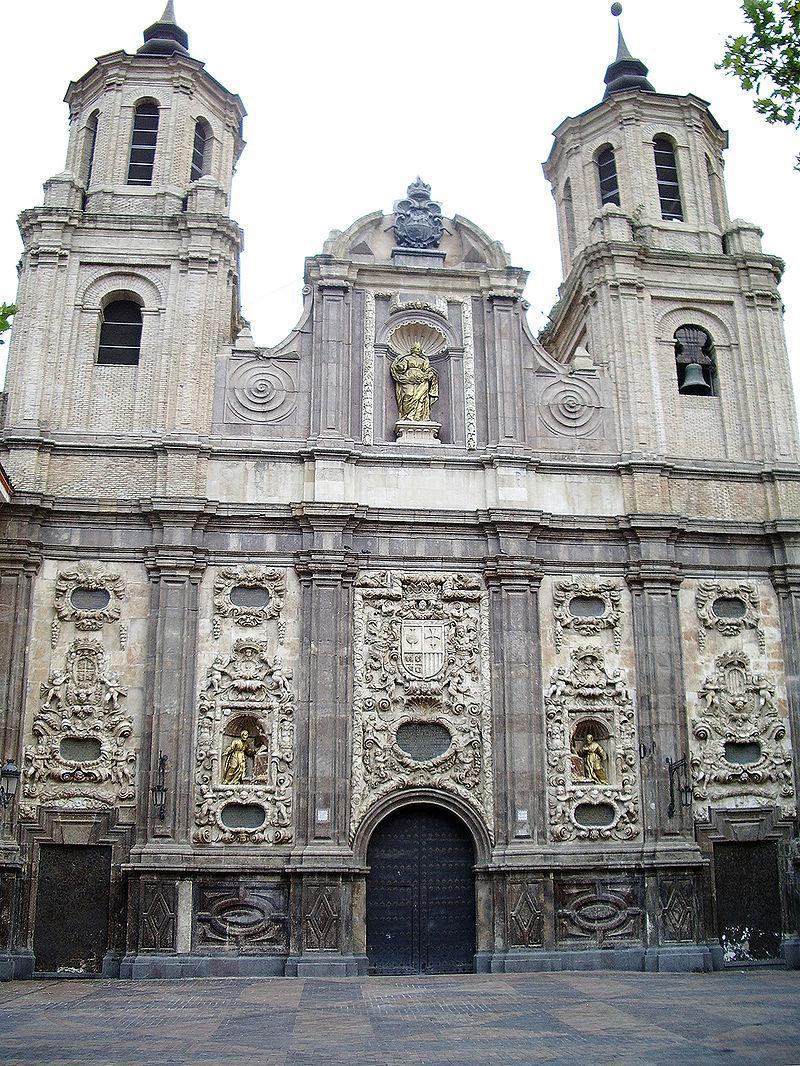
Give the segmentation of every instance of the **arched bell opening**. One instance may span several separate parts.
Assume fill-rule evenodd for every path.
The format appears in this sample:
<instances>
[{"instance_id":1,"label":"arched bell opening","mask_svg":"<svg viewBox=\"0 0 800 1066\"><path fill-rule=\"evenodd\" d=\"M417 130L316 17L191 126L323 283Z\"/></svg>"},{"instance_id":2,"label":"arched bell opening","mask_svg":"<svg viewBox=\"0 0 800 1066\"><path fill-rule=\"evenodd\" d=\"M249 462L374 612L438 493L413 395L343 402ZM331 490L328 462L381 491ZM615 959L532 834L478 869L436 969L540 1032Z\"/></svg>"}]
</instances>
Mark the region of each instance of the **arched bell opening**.
<instances>
[{"instance_id":1,"label":"arched bell opening","mask_svg":"<svg viewBox=\"0 0 800 1066\"><path fill-rule=\"evenodd\" d=\"M479 910L476 890L475 865L482 849L466 819L439 802L411 801L396 805L374 821L361 843L366 846L367 864L365 926L369 974L433 974L474 972L478 942L476 919Z\"/></svg>"}]
</instances>

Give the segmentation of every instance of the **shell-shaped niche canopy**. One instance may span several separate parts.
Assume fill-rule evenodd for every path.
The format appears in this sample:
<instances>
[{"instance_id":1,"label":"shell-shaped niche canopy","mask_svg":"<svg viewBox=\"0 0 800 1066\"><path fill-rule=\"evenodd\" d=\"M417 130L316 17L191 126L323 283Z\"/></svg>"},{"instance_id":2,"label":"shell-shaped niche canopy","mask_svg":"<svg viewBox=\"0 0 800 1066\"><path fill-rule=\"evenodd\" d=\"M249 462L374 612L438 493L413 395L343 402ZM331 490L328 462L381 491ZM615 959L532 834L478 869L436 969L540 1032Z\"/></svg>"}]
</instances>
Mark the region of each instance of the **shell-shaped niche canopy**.
<instances>
[{"instance_id":1,"label":"shell-shaped niche canopy","mask_svg":"<svg viewBox=\"0 0 800 1066\"><path fill-rule=\"evenodd\" d=\"M388 332L387 342L392 351L399 355L407 355L416 344L420 347L423 355L430 358L442 352L447 347L447 339L444 332L431 323L423 320L404 320Z\"/></svg>"}]
</instances>

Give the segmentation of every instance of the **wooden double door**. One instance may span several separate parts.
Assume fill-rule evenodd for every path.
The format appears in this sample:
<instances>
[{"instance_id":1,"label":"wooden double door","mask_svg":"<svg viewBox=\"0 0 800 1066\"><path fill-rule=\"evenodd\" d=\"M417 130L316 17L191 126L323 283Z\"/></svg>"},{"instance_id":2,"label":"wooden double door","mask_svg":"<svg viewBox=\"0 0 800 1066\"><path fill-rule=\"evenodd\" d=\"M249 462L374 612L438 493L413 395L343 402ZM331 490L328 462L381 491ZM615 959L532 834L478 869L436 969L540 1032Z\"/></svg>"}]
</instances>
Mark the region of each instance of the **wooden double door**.
<instances>
[{"instance_id":1,"label":"wooden double door","mask_svg":"<svg viewBox=\"0 0 800 1066\"><path fill-rule=\"evenodd\" d=\"M369 972L373 974L435 974L472 972L474 968L475 942L475 918L474 845L467 827L451 814L434 805L414 805L402 809L384 819L374 831L368 850L368 865L366 922Z\"/></svg>"}]
</instances>

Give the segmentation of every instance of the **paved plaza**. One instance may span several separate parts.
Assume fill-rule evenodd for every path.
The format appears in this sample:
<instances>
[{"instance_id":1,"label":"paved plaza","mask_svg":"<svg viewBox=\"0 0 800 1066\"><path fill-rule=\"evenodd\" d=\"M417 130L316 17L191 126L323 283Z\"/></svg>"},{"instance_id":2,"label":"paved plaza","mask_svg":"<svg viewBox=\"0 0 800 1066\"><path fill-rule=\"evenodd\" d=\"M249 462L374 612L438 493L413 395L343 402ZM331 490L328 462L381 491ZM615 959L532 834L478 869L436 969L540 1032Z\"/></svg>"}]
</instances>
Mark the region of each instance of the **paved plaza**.
<instances>
[{"instance_id":1,"label":"paved plaza","mask_svg":"<svg viewBox=\"0 0 800 1066\"><path fill-rule=\"evenodd\" d=\"M653 1063L800 1064L800 973L764 970L704 975L671 975L606 973L354 979L210 979L162 982L64 980L20 982L0 987L0 1060L6 1066L18 1063L127 1063L148 1064L221 1063L275 1066L328 1066L514 1063Z\"/></svg>"}]
</instances>

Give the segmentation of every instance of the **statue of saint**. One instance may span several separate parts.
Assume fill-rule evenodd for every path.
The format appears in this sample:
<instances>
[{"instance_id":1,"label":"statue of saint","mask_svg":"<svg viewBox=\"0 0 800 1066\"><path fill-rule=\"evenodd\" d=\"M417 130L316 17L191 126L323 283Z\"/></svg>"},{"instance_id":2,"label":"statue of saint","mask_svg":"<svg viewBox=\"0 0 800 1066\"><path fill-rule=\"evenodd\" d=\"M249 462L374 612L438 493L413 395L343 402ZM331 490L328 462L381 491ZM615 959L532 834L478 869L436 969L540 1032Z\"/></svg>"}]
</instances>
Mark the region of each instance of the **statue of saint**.
<instances>
[{"instance_id":1,"label":"statue of saint","mask_svg":"<svg viewBox=\"0 0 800 1066\"><path fill-rule=\"evenodd\" d=\"M584 763L586 779L602 784L607 784L608 780L604 765L606 755L601 745L594 739L592 734L587 734L585 743L580 750Z\"/></svg>"},{"instance_id":2,"label":"statue of saint","mask_svg":"<svg viewBox=\"0 0 800 1066\"><path fill-rule=\"evenodd\" d=\"M423 354L420 343L414 343L408 355L397 355L391 364L390 371L395 384L399 419L420 422L429 422L431 418L431 406L438 399L439 389L439 382L437 373L431 366L429 359Z\"/></svg>"},{"instance_id":3,"label":"statue of saint","mask_svg":"<svg viewBox=\"0 0 800 1066\"><path fill-rule=\"evenodd\" d=\"M235 738L223 753L223 775L222 780L223 784L239 784L244 780L247 768L246 759L254 754L254 749L247 730L242 730L238 738Z\"/></svg>"}]
</instances>

